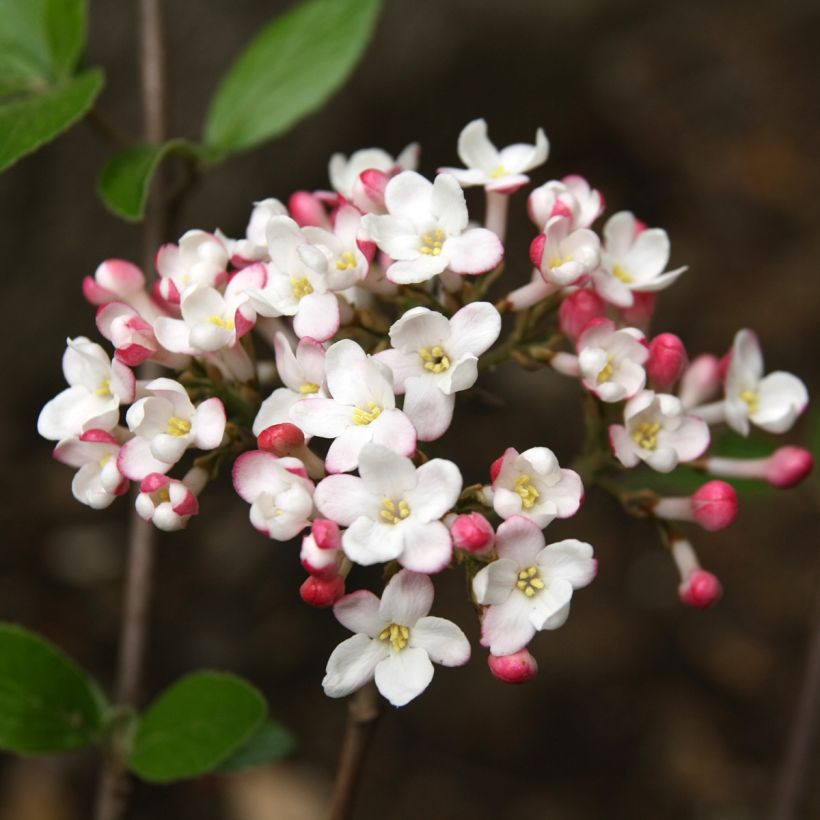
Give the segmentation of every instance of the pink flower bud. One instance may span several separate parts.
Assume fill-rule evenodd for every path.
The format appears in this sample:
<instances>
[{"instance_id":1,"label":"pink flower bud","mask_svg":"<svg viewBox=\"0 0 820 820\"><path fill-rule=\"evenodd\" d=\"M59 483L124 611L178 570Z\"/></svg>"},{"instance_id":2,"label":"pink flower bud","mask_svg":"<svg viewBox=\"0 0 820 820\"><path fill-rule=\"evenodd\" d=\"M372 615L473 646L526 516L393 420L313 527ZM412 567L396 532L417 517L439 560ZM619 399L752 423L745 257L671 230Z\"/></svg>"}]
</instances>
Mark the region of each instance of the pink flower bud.
<instances>
[{"instance_id":1,"label":"pink flower bud","mask_svg":"<svg viewBox=\"0 0 820 820\"><path fill-rule=\"evenodd\" d=\"M648 326L651 320L655 309L656 297L655 293L645 292L633 292L634 301L632 306L621 310L621 315L624 323L628 326L632 326L644 329Z\"/></svg>"},{"instance_id":2,"label":"pink flower bud","mask_svg":"<svg viewBox=\"0 0 820 820\"><path fill-rule=\"evenodd\" d=\"M99 265L93 277L88 276L83 280L82 287L85 298L93 305L100 305L117 300L123 301L133 294L143 290L145 281L142 271L130 262L118 259L109 259Z\"/></svg>"},{"instance_id":3,"label":"pink flower bud","mask_svg":"<svg viewBox=\"0 0 820 820\"><path fill-rule=\"evenodd\" d=\"M341 545L341 532L338 524L334 520L320 518L312 522L311 531L317 545L320 549L327 550L340 549Z\"/></svg>"},{"instance_id":4,"label":"pink flower bud","mask_svg":"<svg viewBox=\"0 0 820 820\"><path fill-rule=\"evenodd\" d=\"M532 264L540 270L542 262L544 248L546 241L546 235L541 232L531 243L529 251Z\"/></svg>"},{"instance_id":5,"label":"pink flower bud","mask_svg":"<svg viewBox=\"0 0 820 820\"><path fill-rule=\"evenodd\" d=\"M538 666L534 657L524 648L515 653L505 656L488 655L488 664L492 673L497 679L510 684L522 684L534 678L538 670Z\"/></svg>"},{"instance_id":6,"label":"pink flower bud","mask_svg":"<svg viewBox=\"0 0 820 820\"><path fill-rule=\"evenodd\" d=\"M720 365L717 357L711 354L703 354L695 358L682 376L679 392L679 397L685 408L692 408L710 400L719 388L721 381Z\"/></svg>"},{"instance_id":7,"label":"pink flower bud","mask_svg":"<svg viewBox=\"0 0 820 820\"><path fill-rule=\"evenodd\" d=\"M284 457L292 454L304 447L305 441L303 431L295 425L290 423L280 423L264 429L259 435L257 439L259 449L272 453L278 457Z\"/></svg>"},{"instance_id":8,"label":"pink flower bud","mask_svg":"<svg viewBox=\"0 0 820 820\"><path fill-rule=\"evenodd\" d=\"M802 482L812 470L814 465L814 458L808 450L800 447L786 446L775 451L769 459L765 475L766 480L772 485L779 488L790 488Z\"/></svg>"},{"instance_id":9,"label":"pink flower bud","mask_svg":"<svg viewBox=\"0 0 820 820\"><path fill-rule=\"evenodd\" d=\"M387 184L391 179L391 175L376 169L368 169L361 173L354 187L354 203L367 206L369 212L380 212L385 210L385 191Z\"/></svg>"},{"instance_id":10,"label":"pink flower bud","mask_svg":"<svg viewBox=\"0 0 820 820\"><path fill-rule=\"evenodd\" d=\"M679 597L684 604L691 607L704 609L713 605L722 596L722 587L716 576L710 572L702 569L695 569L679 587Z\"/></svg>"},{"instance_id":11,"label":"pink flower bud","mask_svg":"<svg viewBox=\"0 0 820 820\"><path fill-rule=\"evenodd\" d=\"M328 608L332 606L344 595L345 587L344 577L337 575L327 579L310 575L303 583L300 588L300 596L305 603L318 608Z\"/></svg>"},{"instance_id":12,"label":"pink flower bud","mask_svg":"<svg viewBox=\"0 0 820 820\"><path fill-rule=\"evenodd\" d=\"M457 516L451 528L452 539L455 547L477 554L485 553L491 549L494 542L494 531L492 526L484 516L477 511Z\"/></svg>"},{"instance_id":13,"label":"pink flower bud","mask_svg":"<svg viewBox=\"0 0 820 820\"><path fill-rule=\"evenodd\" d=\"M722 481L710 481L699 488L692 496L692 512L695 520L705 529L709 531L717 531L729 526L735 521L738 513L739 507L736 491L730 484Z\"/></svg>"},{"instance_id":14,"label":"pink flower bud","mask_svg":"<svg viewBox=\"0 0 820 820\"><path fill-rule=\"evenodd\" d=\"M490 473L491 483L495 482L500 472L505 458L509 449L509 447L504 453L495 460L493 462L490 467Z\"/></svg>"},{"instance_id":15,"label":"pink flower bud","mask_svg":"<svg viewBox=\"0 0 820 820\"><path fill-rule=\"evenodd\" d=\"M577 339L586 328L594 319L604 317L606 312L606 307L602 298L593 290L582 289L570 294L562 301L559 311L559 322L561 330L567 337L573 340Z\"/></svg>"},{"instance_id":16,"label":"pink flower bud","mask_svg":"<svg viewBox=\"0 0 820 820\"><path fill-rule=\"evenodd\" d=\"M687 364L687 354L683 343L679 337L670 333L663 333L653 338L649 345L650 356L646 365L647 375L660 387L667 390L675 384L681 376Z\"/></svg>"},{"instance_id":17,"label":"pink flower bud","mask_svg":"<svg viewBox=\"0 0 820 820\"><path fill-rule=\"evenodd\" d=\"M301 227L310 226L325 227L328 223L328 218L322 202L313 194L307 191L297 191L291 195L288 204L289 210L293 218Z\"/></svg>"}]
</instances>

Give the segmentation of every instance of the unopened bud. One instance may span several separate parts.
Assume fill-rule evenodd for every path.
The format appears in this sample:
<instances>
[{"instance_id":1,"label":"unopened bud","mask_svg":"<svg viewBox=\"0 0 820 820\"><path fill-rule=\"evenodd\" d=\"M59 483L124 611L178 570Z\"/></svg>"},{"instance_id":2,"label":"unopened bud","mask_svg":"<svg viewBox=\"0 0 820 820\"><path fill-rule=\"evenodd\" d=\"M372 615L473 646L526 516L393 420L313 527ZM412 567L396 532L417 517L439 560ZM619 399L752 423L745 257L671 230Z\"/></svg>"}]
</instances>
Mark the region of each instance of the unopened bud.
<instances>
[{"instance_id":1,"label":"unopened bud","mask_svg":"<svg viewBox=\"0 0 820 820\"><path fill-rule=\"evenodd\" d=\"M534 678L538 670L538 665L534 658L525 647L514 654L503 656L488 655L488 664L492 673L497 679L510 684L522 684Z\"/></svg>"},{"instance_id":2,"label":"unopened bud","mask_svg":"<svg viewBox=\"0 0 820 820\"><path fill-rule=\"evenodd\" d=\"M546 242L546 234L540 233L531 243L529 251L532 264L540 270L542 263L544 247Z\"/></svg>"},{"instance_id":3,"label":"unopened bud","mask_svg":"<svg viewBox=\"0 0 820 820\"><path fill-rule=\"evenodd\" d=\"M663 333L653 338L649 345L649 357L646 367L648 377L664 390L671 388L681 376L687 364L687 354L683 343L679 337L670 333Z\"/></svg>"},{"instance_id":4,"label":"unopened bud","mask_svg":"<svg viewBox=\"0 0 820 820\"><path fill-rule=\"evenodd\" d=\"M297 191L291 195L288 204L290 214L300 227L310 226L325 227L328 223L328 218L323 204L315 195L307 191Z\"/></svg>"},{"instance_id":5,"label":"unopened bud","mask_svg":"<svg viewBox=\"0 0 820 820\"><path fill-rule=\"evenodd\" d=\"M712 606L722 595L722 587L716 576L707 570L697 569L690 574L686 581L680 584L678 592L682 602L691 607L704 609Z\"/></svg>"},{"instance_id":6,"label":"unopened bud","mask_svg":"<svg viewBox=\"0 0 820 820\"><path fill-rule=\"evenodd\" d=\"M457 516L452 525L451 532L454 546L476 554L486 553L492 548L495 536L493 528L489 521L477 511Z\"/></svg>"},{"instance_id":7,"label":"unopened bud","mask_svg":"<svg viewBox=\"0 0 820 820\"><path fill-rule=\"evenodd\" d=\"M300 428L293 424L287 422L270 426L262 431L257 438L258 448L280 457L293 455L304 446L305 442L304 434Z\"/></svg>"},{"instance_id":8,"label":"unopened bud","mask_svg":"<svg viewBox=\"0 0 820 820\"><path fill-rule=\"evenodd\" d=\"M678 397L686 410L702 404L713 398L721 383L720 365L716 356L709 354L704 354L695 358L682 376Z\"/></svg>"},{"instance_id":9,"label":"unopened bud","mask_svg":"<svg viewBox=\"0 0 820 820\"><path fill-rule=\"evenodd\" d=\"M581 289L570 294L563 299L559 311L559 323L561 331L569 338L573 340L577 339L585 329L594 319L604 317L606 313L606 306L602 298L594 291L586 289Z\"/></svg>"},{"instance_id":10,"label":"unopened bud","mask_svg":"<svg viewBox=\"0 0 820 820\"><path fill-rule=\"evenodd\" d=\"M345 587L344 577L337 575L327 578L310 575L303 583L300 588L300 596L305 603L318 608L328 608L332 606L344 595Z\"/></svg>"},{"instance_id":11,"label":"unopened bud","mask_svg":"<svg viewBox=\"0 0 820 820\"><path fill-rule=\"evenodd\" d=\"M793 446L787 446L778 449L768 460L768 467L766 471L766 480L772 485L779 488L790 488L802 482L812 470L814 465L814 459L812 455L807 449Z\"/></svg>"},{"instance_id":12,"label":"unopened bud","mask_svg":"<svg viewBox=\"0 0 820 820\"><path fill-rule=\"evenodd\" d=\"M339 525L333 520L320 518L313 521L311 525L311 533L318 547L323 550L333 550L341 548L341 535Z\"/></svg>"},{"instance_id":13,"label":"unopened bud","mask_svg":"<svg viewBox=\"0 0 820 820\"><path fill-rule=\"evenodd\" d=\"M652 510L657 517L675 520L696 522L708 531L716 531L729 526L735 521L739 510L739 505L735 489L728 483L721 481L710 481L700 487L692 496L686 497L665 498L659 499Z\"/></svg>"},{"instance_id":14,"label":"unopened bud","mask_svg":"<svg viewBox=\"0 0 820 820\"><path fill-rule=\"evenodd\" d=\"M649 292L637 292L633 291L634 304L630 307L622 309L621 314L623 321L626 325L646 329L651 321L654 312L656 301L656 294Z\"/></svg>"}]
</instances>

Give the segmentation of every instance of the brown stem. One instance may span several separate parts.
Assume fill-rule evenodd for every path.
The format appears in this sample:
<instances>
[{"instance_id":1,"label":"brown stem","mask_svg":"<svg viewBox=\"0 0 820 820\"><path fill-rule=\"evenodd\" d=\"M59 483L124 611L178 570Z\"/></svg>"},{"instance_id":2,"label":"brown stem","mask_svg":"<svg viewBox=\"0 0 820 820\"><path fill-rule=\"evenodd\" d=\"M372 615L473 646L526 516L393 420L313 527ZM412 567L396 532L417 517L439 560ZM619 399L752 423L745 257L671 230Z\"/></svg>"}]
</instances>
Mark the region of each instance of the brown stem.
<instances>
[{"instance_id":1,"label":"brown stem","mask_svg":"<svg viewBox=\"0 0 820 820\"><path fill-rule=\"evenodd\" d=\"M351 820L357 786L360 780L366 755L379 714L379 697L374 684L370 682L353 695L348 702L348 719L331 800L331 806L328 820Z\"/></svg>"},{"instance_id":2,"label":"brown stem","mask_svg":"<svg viewBox=\"0 0 820 820\"><path fill-rule=\"evenodd\" d=\"M120 636L120 651L115 698L115 703L120 706L137 704L140 692L151 594L156 532L151 524L142 520L132 507L128 537L129 550L125 597ZM163 142L167 132L166 108L167 104L166 61L163 20L164 0L136 0L140 27L140 80L145 139L152 143ZM111 743L98 788L95 815L96 820L120 820L125 814L128 792L128 779L124 756L116 743ZM153 253L167 235L169 214L163 194L163 177L155 179L143 232L144 269L149 278L153 269ZM156 374L144 366L139 376L151 378Z\"/></svg>"}]
</instances>

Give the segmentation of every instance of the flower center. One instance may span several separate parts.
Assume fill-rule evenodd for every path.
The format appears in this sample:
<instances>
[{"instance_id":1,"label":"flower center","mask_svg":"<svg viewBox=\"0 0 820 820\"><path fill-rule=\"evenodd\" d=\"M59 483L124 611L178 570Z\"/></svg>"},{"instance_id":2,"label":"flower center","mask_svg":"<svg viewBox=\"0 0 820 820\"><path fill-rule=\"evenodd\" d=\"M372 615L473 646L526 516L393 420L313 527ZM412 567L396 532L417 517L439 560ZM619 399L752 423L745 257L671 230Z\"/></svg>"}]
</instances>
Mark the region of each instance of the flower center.
<instances>
[{"instance_id":1,"label":"flower center","mask_svg":"<svg viewBox=\"0 0 820 820\"><path fill-rule=\"evenodd\" d=\"M391 499L385 498L382 505L382 509L380 513L381 518L386 522L390 524L396 524L410 516L411 511L408 504L405 500L400 500L398 503Z\"/></svg>"},{"instance_id":2,"label":"flower center","mask_svg":"<svg viewBox=\"0 0 820 820\"><path fill-rule=\"evenodd\" d=\"M535 504L540 496L540 494L536 487L532 485L530 476L526 474L521 474L515 482L514 488L515 492L521 497L522 505L525 509L531 509Z\"/></svg>"},{"instance_id":3,"label":"flower center","mask_svg":"<svg viewBox=\"0 0 820 820\"><path fill-rule=\"evenodd\" d=\"M216 314L209 315L206 321L218 327L231 331L235 330L235 325L233 321L229 319L227 320Z\"/></svg>"},{"instance_id":4,"label":"flower center","mask_svg":"<svg viewBox=\"0 0 820 820\"><path fill-rule=\"evenodd\" d=\"M306 382L299 387L299 393L303 395L315 394L320 390L319 385L314 383Z\"/></svg>"},{"instance_id":5,"label":"flower center","mask_svg":"<svg viewBox=\"0 0 820 820\"><path fill-rule=\"evenodd\" d=\"M313 288L308 278L306 277L299 278L291 277L290 280L293 294L296 299L300 299L313 293Z\"/></svg>"},{"instance_id":6,"label":"flower center","mask_svg":"<svg viewBox=\"0 0 820 820\"><path fill-rule=\"evenodd\" d=\"M421 348L418 352L424 363L423 367L428 370L436 374L449 370L450 362L449 358L443 349L439 346L434 346L431 348Z\"/></svg>"},{"instance_id":7,"label":"flower center","mask_svg":"<svg viewBox=\"0 0 820 820\"><path fill-rule=\"evenodd\" d=\"M571 255L563 256L559 255L548 261L549 269L554 269L572 261L573 261L573 257Z\"/></svg>"},{"instance_id":8,"label":"flower center","mask_svg":"<svg viewBox=\"0 0 820 820\"><path fill-rule=\"evenodd\" d=\"M167 423L166 433L177 437L182 437L190 433L191 427L191 423L189 420L174 416L171 416Z\"/></svg>"},{"instance_id":9,"label":"flower center","mask_svg":"<svg viewBox=\"0 0 820 820\"><path fill-rule=\"evenodd\" d=\"M348 270L356 267L356 259L354 253L350 251L344 251L336 261L336 268L341 271Z\"/></svg>"},{"instance_id":10,"label":"flower center","mask_svg":"<svg viewBox=\"0 0 820 820\"><path fill-rule=\"evenodd\" d=\"M389 641L396 652L399 652L406 647L409 640L410 632L408 626L392 623L379 634L379 640L385 641Z\"/></svg>"},{"instance_id":11,"label":"flower center","mask_svg":"<svg viewBox=\"0 0 820 820\"><path fill-rule=\"evenodd\" d=\"M100 387L95 391L95 395L103 398L108 397L112 397L113 394L110 388L111 380L109 379L104 379L102 382Z\"/></svg>"},{"instance_id":12,"label":"flower center","mask_svg":"<svg viewBox=\"0 0 820 820\"><path fill-rule=\"evenodd\" d=\"M170 503L170 494L168 484L155 491L150 493L149 495L153 504L156 507L163 503Z\"/></svg>"},{"instance_id":13,"label":"flower center","mask_svg":"<svg viewBox=\"0 0 820 820\"><path fill-rule=\"evenodd\" d=\"M437 256L441 254L442 248L447 235L440 229L436 228L435 230L421 235L420 239L421 243L420 252L423 254Z\"/></svg>"},{"instance_id":14,"label":"flower center","mask_svg":"<svg viewBox=\"0 0 820 820\"><path fill-rule=\"evenodd\" d=\"M382 409L375 402L369 401L367 410L357 407L354 409L352 417L354 425L368 425L380 416Z\"/></svg>"},{"instance_id":15,"label":"flower center","mask_svg":"<svg viewBox=\"0 0 820 820\"><path fill-rule=\"evenodd\" d=\"M537 592L545 588L545 582L540 578L538 567L534 565L519 571L516 587L524 593L529 598L534 597Z\"/></svg>"},{"instance_id":16,"label":"flower center","mask_svg":"<svg viewBox=\"0 0 820 820\"><path fill-rule=\"evenodd\" d=\"M740 394L740 398L746 403L749 413L753 414L757 412L759 408L759 397L757 392L752 390L746 389Z\"/></svg>"},{"instance_id":17,"label":"flower center","mask_svg":"<svg viewBox=\"0 0 820 820\"><path fill-rule=\"evenodd\" d=\"M635 278L625 271L621 265L616 263L614 266L612 273L614 277L618 279L625 284L629 284L633 282Z\"/></svg>"},{"instance_id":18,"label":"flower center","mask_svg":"<svg viewBox=\"0 0 820 820\"><path fill-rule=\"evenodd\" d=\"M500 164L491 172L490 177L493 179L497 179L506 175L509 173L505 166L502 164Z\"/></svg>"},{"instance_id":19,"label":"flower center","mask_svg":"<svg viewBox=\"0 0 820 820\"><path fill-rule=\"evenodd\" d=\"M105 467L112 459L112 454L108 453L99 458L98 464L101 469Z\"/></svg>"},{"instance_id":20,"label":"flower center","mask_svg":"<svg viewBox=\"0 0 820 820\"><path fill-rule=\"evenodd\" d=\"M640 448L648 450L655 450L657 447L657 436L661 428L660 422L642 422L635 430L632 435L634 441Z\"/></svg>"},{"instance_id":21,"label":"flower center","mask_svg":"<svg viewBox=\"0 0 820 820\"><path fill-rule=\"evenodd\" d=\"M609 354L607 356L607 364L599 371L597 378L597 383L601 384L611 379L614 371L614 359L613 355Z\"/></svg>"}]
</instances>

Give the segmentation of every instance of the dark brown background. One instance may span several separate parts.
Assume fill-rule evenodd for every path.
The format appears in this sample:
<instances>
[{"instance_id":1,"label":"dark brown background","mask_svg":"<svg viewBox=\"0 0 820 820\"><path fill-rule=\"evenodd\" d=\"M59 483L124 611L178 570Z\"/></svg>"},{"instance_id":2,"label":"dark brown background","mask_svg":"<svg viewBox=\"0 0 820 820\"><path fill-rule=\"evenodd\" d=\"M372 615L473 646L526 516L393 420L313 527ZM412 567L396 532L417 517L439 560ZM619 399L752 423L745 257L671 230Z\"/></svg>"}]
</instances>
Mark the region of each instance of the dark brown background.
<instances>
[{"instance_id":1,"label":"dark brown background","mask_svg":"<svg viewBox=\"0 0 820 820\"><path fill-rule=\"evenodd\" d=\"M497 144L530 140L540 124L551 138L551 159L536 182L577 171L606 193L610 212L626 207L671 233L674 263L691 269L662 300L655 327L681 333L693 353L724 350L740 325L759 330L770 368L798 372L815 392L818 385L818 51L820 8L815 2L580 0L481 2L474 0L391 0L368 54L341 95L278 142L230 161L203 180L181 215L177 233L194 226L241 234L252 200L325 185L329 154L374 145L396 152L413 138L423 143L422 171L454 163L458 130L473 117L486 116ZM675 573L648 526L624 518L607 500L592 494L578 518L551 526L547 536L577 535L595 544L602 572L593 586L578 595L567 626L534 642L542 674L527 688L506 687L488 676L482 649L464 670L440 670L426 695L402 711L388 710L377 733L360 801L359 818L482 818L516 816L577 820L653 818L744 820L766 816L803 665L803 649L817 592L817 483L788 494L774 493L747 501L733 530L712 536L693 532L704 562L722 577L727 594L708 614L686 610L675 599ZM0 616L42 631L110 685L115 657L126 504L95 514L70 498L70 472L54 462L34 431L37 409L63 386L58 365L66 335L94 334L93 312L81 299L79 280L107 256L139 259L139 230L110 216L94 196L92 181L109 150L83 125L0 179L4 273L2 347L6 377L0 429L3 463ZM329 614L304 607L295 593L302 576L294 546L265 541L247 523L247 509L224 482L204 496L202 513L185 534L162 538L147 680L150 695L187 670L208 665L244 673L264 689L275 713L301 737L301 750L293 762L248 776L162 788L137 787L131 817L257 820L317 817L344 727L344 705L324 698L319 685L327 655L344 634ZM492 412L467 403L437 451L460 461L469 480L477 480L503 446L546 444L567 460L579 445L575 392L557 376L501 371L486 382L508 405ZM240 0L199 2L168 2L173 134L196 137L218 76L255 30L287 3ZM6 820L87 818L96 761L90 756L43 764L1 761L0 816ZM135 20L128 2L94 2L89 59L109 73L101 106L122 124L136 130ZM476 640L477 629L456 571L437 578L437 612L455 618ZM508 254L512 278L526 276L529 227L518 195ZM801 817L820 815L820 790L815 777ZM786 438L797 443L809 433L805 421Z\"/></svg>"}]
</instances>

